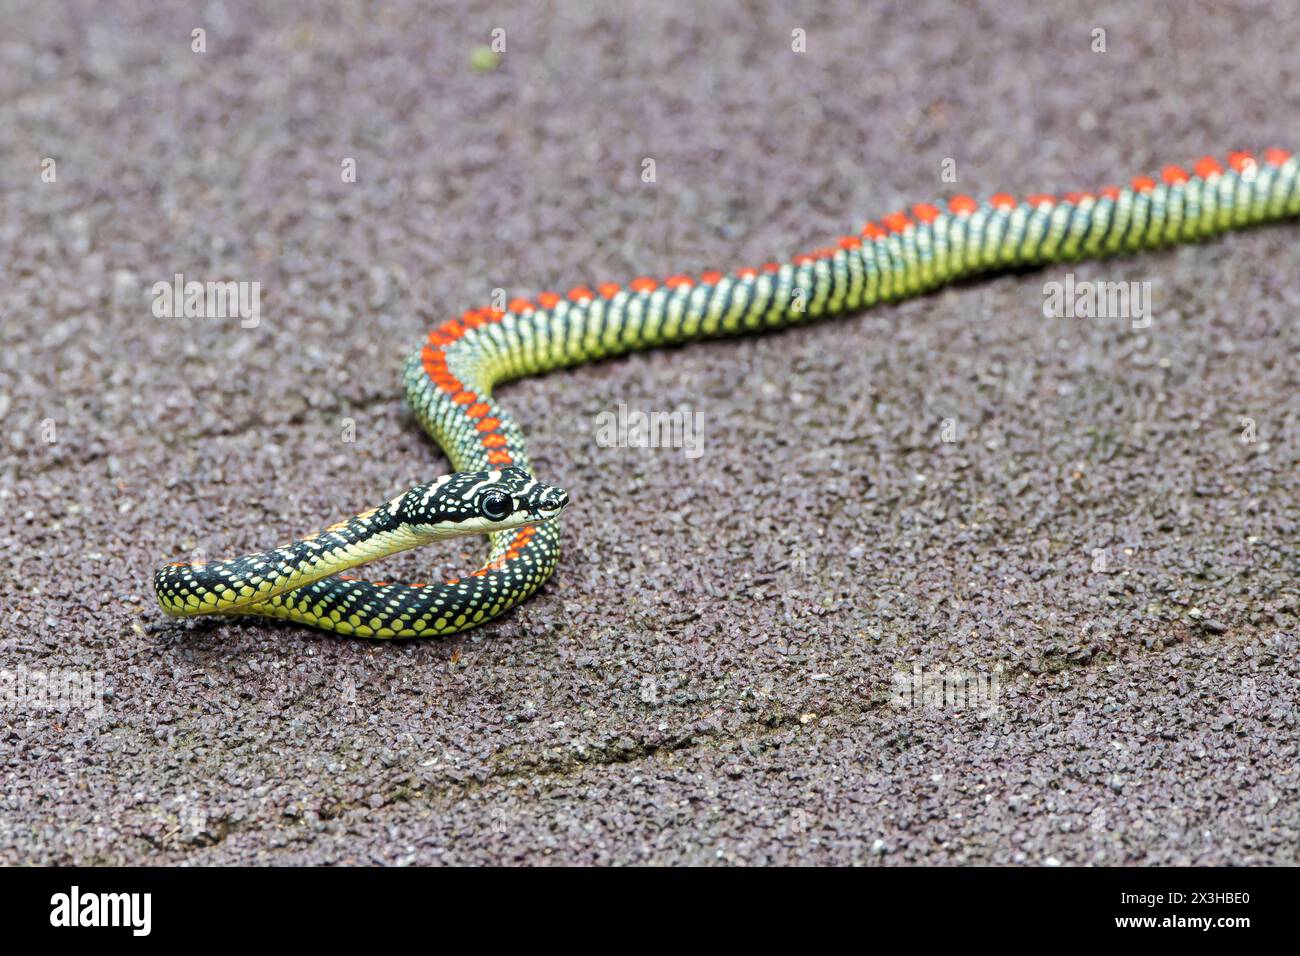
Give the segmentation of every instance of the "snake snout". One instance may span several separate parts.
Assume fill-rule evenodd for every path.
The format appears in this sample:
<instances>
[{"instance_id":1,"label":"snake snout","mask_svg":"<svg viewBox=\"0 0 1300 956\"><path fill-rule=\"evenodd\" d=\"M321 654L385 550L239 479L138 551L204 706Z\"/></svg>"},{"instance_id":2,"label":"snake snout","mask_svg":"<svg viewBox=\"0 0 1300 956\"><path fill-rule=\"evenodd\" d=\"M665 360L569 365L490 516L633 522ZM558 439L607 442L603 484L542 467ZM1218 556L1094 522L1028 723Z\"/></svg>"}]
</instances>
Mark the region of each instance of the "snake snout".
<instances>
[{"instance_id":1,"label":"snake snout","mask_svg":"<svg viewBox=\"0 0 1300 956\"><path fill-rule=\"evenodd\" d=\"M562 488L552 488L541 495L538 501L538 508L540 512L548 513L547 517L553 517L569 504L569 494Z\"/></svg>"}]
</instances>

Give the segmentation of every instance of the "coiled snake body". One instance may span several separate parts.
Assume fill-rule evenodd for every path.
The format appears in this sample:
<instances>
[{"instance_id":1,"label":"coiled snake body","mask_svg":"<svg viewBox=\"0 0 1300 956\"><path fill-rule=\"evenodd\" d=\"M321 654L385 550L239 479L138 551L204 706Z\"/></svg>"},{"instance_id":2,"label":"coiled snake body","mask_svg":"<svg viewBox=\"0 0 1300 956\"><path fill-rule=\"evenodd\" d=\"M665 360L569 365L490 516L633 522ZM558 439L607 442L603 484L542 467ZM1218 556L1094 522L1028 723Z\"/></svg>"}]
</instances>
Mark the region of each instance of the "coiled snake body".
<instances>
[{"instance_id":1,"label":"coiled snake body","mask_svg":"<svg viewBox=\"0 0 1300 956\"><path fill-rule=\"evenodd\" d=\"M1099 257L1201 239L1235 228L1300 214L1297 159L1283 150L1267 150L1260 161L1248 153L1232 153L1225 164L1206 156L1191 171L1167 166L1158 178L1137 177L1129 186L1061 196L1033 195L1020 200L1001 193L982 202L960 195L941 206L924 204L868 224L861 232L788 261L751 268L579 288L510 301L503 309L474 309L437 327L405 364L405 387L411 407L458 473L412 489L388 503L287 547L221 562L167 564L154 575L158 602L170 614L241 613L283 618L358 637L401 638L452 634L488 621L530 597L552 573L559 554L558 516L568 495L533 479L521 430L491 396L494 386L518 377L628 352L706 337L762 331L910 297L967 275L996 269ZM471 533L490 533L491 548L483 568L460 580L429 584L376 583L340 576L341 570L433 539Z\"/></svg>"}]
</instances>

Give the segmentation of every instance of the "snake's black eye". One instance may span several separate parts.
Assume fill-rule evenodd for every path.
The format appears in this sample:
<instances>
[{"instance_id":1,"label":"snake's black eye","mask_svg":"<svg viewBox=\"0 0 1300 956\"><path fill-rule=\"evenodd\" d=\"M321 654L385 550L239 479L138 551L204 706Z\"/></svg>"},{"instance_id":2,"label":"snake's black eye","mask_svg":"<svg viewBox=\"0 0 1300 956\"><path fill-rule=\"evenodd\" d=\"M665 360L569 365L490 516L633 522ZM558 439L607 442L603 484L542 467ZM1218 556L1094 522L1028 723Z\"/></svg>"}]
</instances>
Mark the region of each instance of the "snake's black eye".
<instances>
[{"instance_id":1,"label":"snake's black eye","mask_svg":"<svg viewBox=\"0 0 1300 956\"><path fill-rule=\"evenodd\" d=\"M479 508L483 516L493 521L501 521L510 515L513 510L513 504L509 495L499 491L487 491L480 497Z\"/></svg>"}]
</instances>

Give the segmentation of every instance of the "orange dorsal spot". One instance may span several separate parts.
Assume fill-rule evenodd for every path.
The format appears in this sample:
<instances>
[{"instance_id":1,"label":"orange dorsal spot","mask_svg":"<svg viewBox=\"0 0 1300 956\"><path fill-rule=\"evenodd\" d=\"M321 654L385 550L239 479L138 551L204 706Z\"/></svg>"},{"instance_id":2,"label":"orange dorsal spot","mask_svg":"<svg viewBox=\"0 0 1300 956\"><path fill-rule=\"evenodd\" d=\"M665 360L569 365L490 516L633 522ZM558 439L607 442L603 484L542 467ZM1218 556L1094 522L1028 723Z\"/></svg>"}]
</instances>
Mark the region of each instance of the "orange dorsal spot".
<instances>
[{"instance_id":1,"label":"orange dorsal spot","mask_svg":"<svg viewBox=\"0 0 1300 956\"><path fill-rule=\"evenodd\" d=\"M757 269L749 267L745 267L736 270L735 274L740 278L751 279L757 277L758 273Z\"/></svg>"},{"instance_id":2,"label":"orange dorsal spot","mask_svg":"<svg viewBox=\"0 0 1300 956\"><path fill-rule=\"evenodd\" d=\"M1065 202L1078 206L1095 198L1089 192L1080 192L1072 191L1065 194L1063 198Z\"/></svg>"},{"instance_id":3,"label":"orange dorsal spot","mask_svg":"<svg viewBox=\"0 0 1300 956\"><path fill-rule=\"evenodd\" d=\"M597 290L603 298L611 299L621 291L621 287L617 283L608 282L599 284Z\"/></svg>"},{"instance_id":4,"label":"orange dorsal spot","mask_svg":"<svg viewBox=\"0 0 1300 956\"><path fill-rule=\"evenodd\" d=\"M798 266L810 265L814 260L812 256L805 254L801 254L793 257L792 264Z\"/></svg>"},{"instance_id":5,"label":"orange dorsal spot","mask_svg":"<svg viewBox=\"0 0 1300 956\"><path fill-rule=\"evenodd\" d=\"M654 291L658 287L658 283L654 280L647 277L638 277L629 284L629 288L638 293L649 293Z\"/></svg>"},{"instance_id":6,"label":"orange dorsal spot","mask_svg":"<svg viewBox=\"0 0 1300 956\"><path fill-rule=\"evenodd\" d=\"M513 460L511 454L505 450L494 450L487 453L487 459L490 464L496 464L507 465L511 464Z\"/></svg>"},{"instance_id":7,"label":"orange dorsal spot","mask_svg":"<svg viewBox=\"0 0 1300 956\"><path fill-rule=\"evenodd\" d=\"M886 229L893 232L900 233L904 232L912 223L905 213L900 211L886 215L881 219Z\"/></svg>"},{"instance_id":8,"label":"orange dorsal spot","mask_svg":"<svg viewBox=\"0 0 1300 956\"><path fill-rule=\"evenodd\" d=\"M780 263L770 262L763 265L763 271L772 274L778 273L780 271L781 267Z\"/></svg>"},{"instance_id":9,"label":"orange dorsal spot","mask_svg":"<svg viewBox=\"0 0 1300 956\"><path fill-rule=\"evenodd\" d=\"M491 432L496 430L500 426L500 421L492 416L479 421L475 427L480 432Z\"/></svg>"},{"instance_id":10,"label":"orange dorsal spot","mask_svg":"<svg viewBox=\"0 0 1300 956\"><path fill-rule=\"evenodd\" d=\"M886 233L880 226L873 222L867 222L862 231L863 235L874 242L885 237Z\"/></svg>"},{"instance_id":11,"label":"orange dorsal spot","mask_svg":"<svg viewBox=\"0 0 1300 956\"><path fill-rule=\"evenodd\" d=\"M436 349L441 343L439 340L441 337L440 333L435 329L429 333L426 339L427 343L431 349Z\"/></svg>"},{"instance_id":12,"label":"orange dorsal spot","mask_svg":"<svg viewBox=\"0 0 1300 956\"><path fill-rule=\"evenodd\" d=\"M1228 154L1228 158L1229 164L1233 170L1239 173L1243 173L1247 169L1255 166L1255 160L1252 154L1246 151L1235 151Z\"/></svg>"},{"instance_id":13,"label":"orange dorsal spot","mask_svg":"<svg viewBox=\"0 0 1300 956\"><path fill-rule=\"evenodd\" d=\"M912 210L913 217L923 223L932 223L940 216L940 210L932 204L922 203L914 206Z\"/></svg>"},{"instance_id":14,"label":"orange dorsal spot","mask_svg":"<svg viewBox=\"0 0 1300 956\"><path fill-rule=\"evenodd\" d=\"M458 338L464 333L464 328L455 320L449 320L441 325L439 329L444 335L454 339Z\"/></svg>"},{"instance_id":15,"label":"orange dorsal spot","mask_svg":"<svg viewBox=\"0 0 1300 956\"><path fill-rule=\"evenodd\" d=\"M1121 191L1118 187L1111 185L1101 187L1099 191L1101 196L1112 201L1117 201L1120 197Z\"/></svg>"},{"instance_id":16,"label":"orange dorsal spot","mask_svg":"<svg viewBox=\"0 0 1300 956\"><path fill-rule=\"evenodd\" d=\"M489 307L482 310L487 320L493 322L499 322L503 320L506 314L505 310L499 309L493 307Z\"/></svg>"},{"instance_id":17,"label":"orange dorsal spot","mask_svg":"<svg viewBox=\"0 0 1300 956\"><path fill-rule=\"evenodd\" d=\"M721 282L723 278L723 274L720 271L711 270L700 273L700 282L711 285L715 285Z\"/></svg>"},{"instance_id":18,"label":"orange dorsal spot","mask_svg":"<svg viewBox=\"0 0 1300 956\"><path fill-rule=\"evenodd\" d=\"M543 308L548 309L552 309L561 302L561 298L558 294L551 292L542 292L537 297L538 301Z\"/></svg>"},{"instance_id":19,"label":"orange dorsal spot","mask_svg":"<svg viewBox=\"0 0 1300 956\"><path fill-rule=\"evenodd\" d=\"M1195 163L1194 168L1195 174L1201 178L1206 179L1223 174L1223 167L1215 157L1209 156L1204 156Z\"/></svg>"},{"instance_id":20,"label":"orange dorsal spot","mask_svg":"<svg viewBox=\"0 0 1300 956\"><path fill-rule=\"evenodd\" d=\"M1005 210L1016 207L1016 201L1014 197L1006 193L997 193L989 198L990 205L996 208Z\"/></svg>"},{"instance_id":21,"label":"orange dorsal spot","mask_svg":"<svg viewBox=\"0 0 1300 956\"><path fill-rule=\"evenodd\" d=\"M407 584L408 588L417 589L421 589L427 587L427 582L414 582L414 583Z\"/></svg>"},{"instance_id":22,"label":"orange dorsal spot","mask_svg":"<svg viewBox=\"0 0 1300 956\"><path fill-rule=\"evenodd\" d=\"M431 376L431 379L438 388L445 392L453 394L463 390L463 386L461 382L453 377L447 376Z\"/></svg>"},{"instance_id":23,"label":"orange dorsal spot","mask_svg":"<svg viewBox=\"0 0 1300 956\"><path fill-rule=\"evenodd\" d=\"M1161 178L1167 184L1172 186L1184 184L1189 181L1190 177L1188 173L1180 167L1175 165L1167 165L1161 171Z\"/></svg>"},{"instance_id":24,"label":"orange dorsal spot","mask_svg":"<svg viewBox=\"0 0 1300 956\"><path fill-rule=\"evenodd\" d=\"M958 215L968 215L974 213L978 208L977 202L971 197L967 195L957 195L949 201L949 208L952 213Z\"/></svg>"},{"instance_id":25,"label":"orange dorsal spot","mask_svg":"<svg viewBox=\"0 0 1300 956\"><path fill-rule=\"evenodd\" d=\"M682 274L678 274L669 277L664 280L664 286L671 288L686 288L692 286L694 282L687 276Z\"/></svg>"},{"instance_id":26,"label":"orange dorsal spot","mask_svg":"<svg viewBox=\"0 0 1300 956\"><path fill-rule=\"evenodd\" d=\"M855 236L845 236L838 239L839 248L846 250L852 250L860 248L861 244L861 240Z\"/></svg>"},{"instance_id":27,"label":"orange dorsal spot","mask_svg":"<svg viewBox=\"0 0 1300 956\"><path fill-rule=\"evenodd\" d=\"M486 435L481 438L481 444L488 449L505 447L507 440L505 436L498 433L495 433Z\"/></svg>"},{"instance_id":28,"label":"orange dorsal spot","mask_svg":"<svg viewBox=\"0 0 1300 956\"><path fill-rule=\"evenodd\" d=\"M578 302L594 299L595 295L590 289L584 286L579 286L572 289L568 292L568 297L571 301Z\"/></svg>"},{"instance_id":29,"label":"orange dorsal spot","mask_svg":"<svg viewBox=\"0 0 1300 956\"><path fill-rule=\"evenodd\" d=\"M485 320L478 310L469 310L462 315L460 321L467 330L476 328L483 324Z\"/></svg>"},{"instance_id":30,"label":"orange dorsal spot","mask_svg":"<svg viewBox=\"0 0 1300 956\"><path fill-rule=\"evenodd\" d=\"M1148 193L1152 191L1156 188L1156 181L1150 177L1146 176L1136 176L1131 182L1131 187L1135 192Z\"/></svg>"},{"instance_id":31,"label":"orange dorsal spot","mask_svg":"<svg viewBox=\"0 0 1300 956\"><path fill-rule=\"evenodd\" d=\"M518 314L522 314L535 311L535 307L530 300L523 298L512 298L507 305L508 311Z\"/></svg>"},{"instance_id":32,"label":"orange dorsal spot","mask_svg":"<svg viewBox=\"0 0 1300 956\"><path fill-rule=\"evenodd\" d=\"M474 403L477 399L477 395L470 391L460 391L452 397L452 401L456 404L463 405L469 405Z\"/></svg>"},{"instance_id":33,"label":"orange dorsal spot","mask_svg":"<svg viewBox=\"0 0 1300 956\"><path fill-rule=\"evenodd\" d=\"M488 414L490 410L490 406L485 403L480 402L471 405L466 410L466 415L473 419L479 419Z\"/></svg>"},{"instance_id":34,"label":"orange dorsal spot","mask_svg":"<svg viewBox=\"0 0 1300 956\"><path fill-rule=\"evenodd\" d=\"M1270 148L1264 151L1265 162L1272 166L1279 167L1283 165L1290 159L1291 155L1289 151L1279 148Z\"/></svg>"},{"instance_id":35,"label":"orange dorsal spot","mask_svg":"<svg viewBox=\"0 0 1300 956\"><path fill-rule=\"evenodd\" d=\"M1055 205L1056 201L1055 197L1047 194L1037 193L1039 194L1032 194L1026 197L1025 202L1032 207L1036 208Z\"/></svg>"}]
</instances>

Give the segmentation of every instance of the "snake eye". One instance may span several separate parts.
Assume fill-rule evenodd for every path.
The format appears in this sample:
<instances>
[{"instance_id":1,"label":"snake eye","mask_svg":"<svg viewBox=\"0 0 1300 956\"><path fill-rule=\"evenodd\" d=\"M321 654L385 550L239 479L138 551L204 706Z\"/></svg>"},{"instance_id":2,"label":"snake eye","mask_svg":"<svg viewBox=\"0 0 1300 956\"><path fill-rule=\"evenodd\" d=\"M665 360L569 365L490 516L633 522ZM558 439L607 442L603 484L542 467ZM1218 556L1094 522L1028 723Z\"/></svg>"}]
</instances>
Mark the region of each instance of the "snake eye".
<instances>
[{"instance_id":1,"label":"snake eye","mask_svg":"<svg viewBox=\"0 0 1300 956\"><path fill-rule=\"evenodd\" d=\"M483 494L479 502L479 509L486 518L493 521L501 521L508 517L513 510L513 504L509 495L499 491L488 491Z\"/></svg>"}]
</instances>

